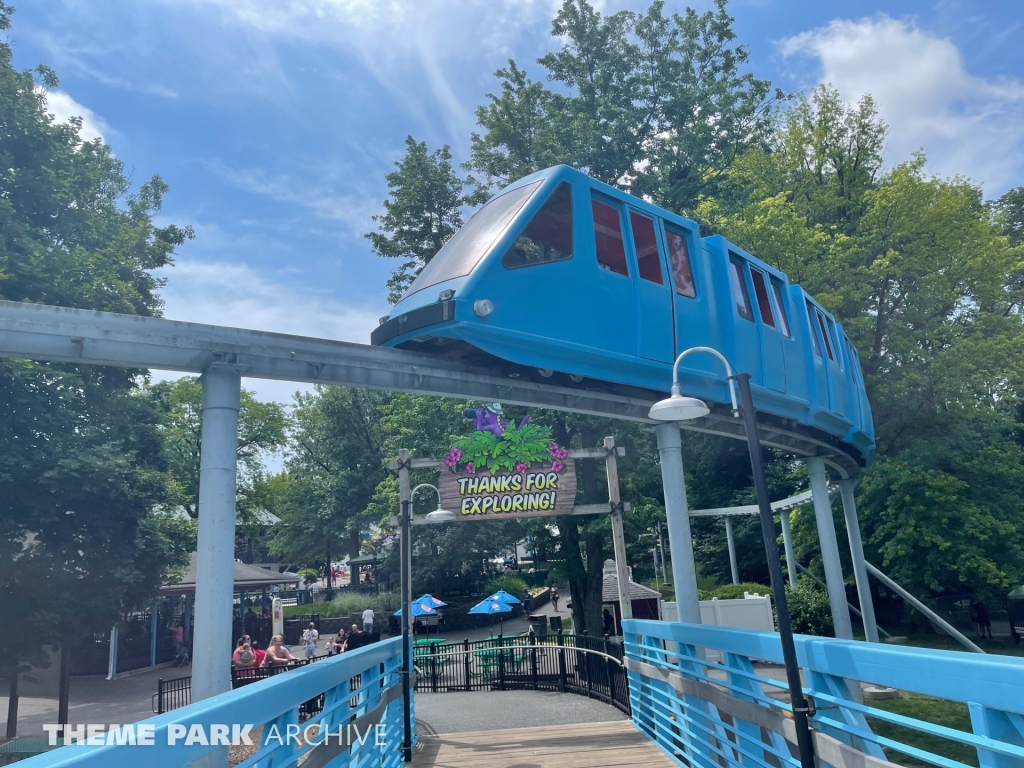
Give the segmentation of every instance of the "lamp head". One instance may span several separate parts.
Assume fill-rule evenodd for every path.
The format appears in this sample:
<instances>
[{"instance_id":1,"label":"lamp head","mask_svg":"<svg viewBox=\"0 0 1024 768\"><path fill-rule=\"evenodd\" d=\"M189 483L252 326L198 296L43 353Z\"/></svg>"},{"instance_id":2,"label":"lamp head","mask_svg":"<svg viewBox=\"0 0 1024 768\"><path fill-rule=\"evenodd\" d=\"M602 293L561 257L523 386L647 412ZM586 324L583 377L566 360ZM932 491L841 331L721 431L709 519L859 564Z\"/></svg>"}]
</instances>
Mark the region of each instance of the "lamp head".
<instances>
[{"instance_id":1,"label":"lamp head","mask_svg":"<svg viewBox=\"0 0 1024 768\"><path fill-rule=\"evenodd\" d=\"M425 516L425 522L429 524L449 522L457 518L456 517L455 513L444 509L439 508L429 513Z\"/></svg>"},{"instance_id":2,"label":"lamp head","mask_svg":"<svg viewBox=\"0 0 1024 768\"><path fill-rule=\"evenodd\" d=\"M705 402L699 399L682 395L678 383L673 383L670 397L654 404L649 411L649 417L656 420L665 422L684 421L700 418L708 414L710 410Z\"/></svg>"}]
</instances>

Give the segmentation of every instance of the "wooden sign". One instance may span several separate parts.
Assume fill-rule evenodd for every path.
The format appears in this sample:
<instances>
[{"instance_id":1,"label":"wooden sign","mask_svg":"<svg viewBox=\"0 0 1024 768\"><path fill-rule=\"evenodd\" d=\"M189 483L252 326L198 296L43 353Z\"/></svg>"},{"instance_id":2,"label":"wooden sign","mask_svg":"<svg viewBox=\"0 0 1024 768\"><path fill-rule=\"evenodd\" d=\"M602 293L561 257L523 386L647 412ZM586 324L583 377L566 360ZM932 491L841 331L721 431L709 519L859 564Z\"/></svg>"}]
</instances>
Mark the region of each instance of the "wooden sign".
<instances>
[{"instance_id":1,"label":"wooden sign","mask_svg":"<svg viewBox=\"0 0 1024 768\"><path fill-rule=\"evenodd\" d=\"M520 471L499 470L493 474L487 470L470 473L451 471L447 468L442 468L439 486L443 507L455 513L459 519L485 519L533 517L571 514L575 503L577 484L574 462L570 460L563 464L556 462L561 468L558 472L551 470L551 462L537 463Z\"/></svg>"},{"instance_id":2,"label":"wooden sign","mask_svg":"<svg viewBox=\"0 0 1024 768\"><path fill-rule=\"evenodd\" d=\"M500 404L495 403L475 409L468 409L463 413L474 422L476 430L464 438L457 440L443 461L439 487L444 508L454 512L459 520L527 517L572 514L576 492L575 466L566 449L556 444L548 427L533 423L527 415L517 425L504 419Z\"/></svg>"}]
</instances>

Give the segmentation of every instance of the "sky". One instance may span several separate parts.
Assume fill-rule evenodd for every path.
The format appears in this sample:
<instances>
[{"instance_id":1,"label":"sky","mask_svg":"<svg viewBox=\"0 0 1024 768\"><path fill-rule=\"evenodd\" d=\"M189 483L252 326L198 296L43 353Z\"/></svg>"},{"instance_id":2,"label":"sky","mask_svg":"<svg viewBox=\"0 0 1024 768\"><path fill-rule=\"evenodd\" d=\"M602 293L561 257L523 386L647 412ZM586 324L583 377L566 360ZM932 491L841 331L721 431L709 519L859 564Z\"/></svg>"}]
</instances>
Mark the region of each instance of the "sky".
<instances>
[{"instance_id":1,"label":"sky","mask_svg":"<svg viewBox=\"0 0 1024 768\"><path fill-rule=\"evenodd\" d=\"M163 271L166 318L364 342L388 307L384 282L395 265L372 254L364 237L388 192L384 177L402 155L407 134L434 148L448 143L458 163L466 159L475 110L498 85L493 73L511 57L539 78L538 57L560 45L549 33L558 0L179 0L49 0L19 4L8 34L20 69L44 63L56 70L61 86L48 94L49 109L58 120L81 115L86 138L103 137L138 184L158 172L171 186L160 221L193 225L197 237L179 249L175 267ZM750 52L749 70L790 93L830 82L851 102L870 92L890 129L885 158L893 165L923 148L932 174L970 176L992 198L1024 182L1024 1L733 0L729 5L738 39ZM296 384L245 380L262 398L288 402ZM645 8L649 0L604 0L593 3L602 12ZM711 0L666 1L668 11L708 10Z\"/></svg>"}]
</instances>

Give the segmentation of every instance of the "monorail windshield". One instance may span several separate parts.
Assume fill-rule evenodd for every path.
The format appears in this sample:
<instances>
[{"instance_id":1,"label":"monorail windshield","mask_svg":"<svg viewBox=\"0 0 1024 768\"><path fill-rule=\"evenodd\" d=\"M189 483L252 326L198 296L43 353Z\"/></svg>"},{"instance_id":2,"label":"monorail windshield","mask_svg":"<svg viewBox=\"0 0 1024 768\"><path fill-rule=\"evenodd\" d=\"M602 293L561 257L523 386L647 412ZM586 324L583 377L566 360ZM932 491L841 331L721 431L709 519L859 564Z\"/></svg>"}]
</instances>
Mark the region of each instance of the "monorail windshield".
<instances>
[{"instance_id":1,"label":"monorail windshield","mask_svg":"<svg viewBox=\"0 0 1024 768\"><path fill-rule=\"evenodd\" d=\"M519 212L541 183L537 181L492 198L470 218L468 222L448 241L423 270L404 295L409 296L418 291L451 279L468 275Z\"/></svg>"}]
</instances>

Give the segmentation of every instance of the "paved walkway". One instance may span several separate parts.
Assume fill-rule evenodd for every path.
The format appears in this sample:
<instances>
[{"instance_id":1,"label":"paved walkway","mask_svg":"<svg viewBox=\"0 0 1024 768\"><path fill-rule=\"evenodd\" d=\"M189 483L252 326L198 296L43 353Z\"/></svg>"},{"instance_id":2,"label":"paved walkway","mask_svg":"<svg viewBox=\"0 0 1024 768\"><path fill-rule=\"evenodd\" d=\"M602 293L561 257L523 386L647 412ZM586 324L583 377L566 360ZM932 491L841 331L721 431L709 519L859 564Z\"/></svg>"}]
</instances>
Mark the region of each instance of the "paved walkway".
<instances>
[{"instance_id":1,"label":"paved walkway","mask_svg":"<svg viewBox=\"0 0 1024 768\"><path fill-rule=\"evenodd\" d=\"M495 691L435 693L417 692L415 696L417 734L421 736L490 730L523 728L598 722L621 722L627 719L623 713L608 704L579 695L566 693L511 690L502 692Z\"/></svg>"},{"instance_id":2,"label":"paved walkway","mask_svg":"<svg viewBox=\"0 0 1024 768\"><path fill-rule=\"evenodd\" d=\"M675 764L662 751L636 730L630 722L608 722L452 734L421 738L414 753L412 766L447 768L476 768L483 765L492 768L611 768L642 766L646 768L674 768Z\"/></svg>"}]
</instances>

